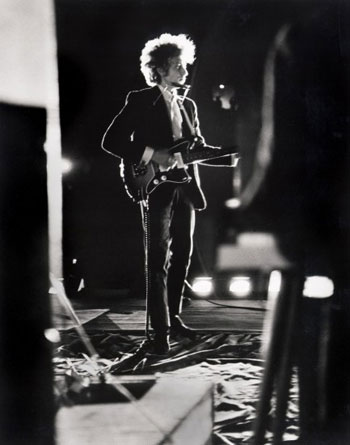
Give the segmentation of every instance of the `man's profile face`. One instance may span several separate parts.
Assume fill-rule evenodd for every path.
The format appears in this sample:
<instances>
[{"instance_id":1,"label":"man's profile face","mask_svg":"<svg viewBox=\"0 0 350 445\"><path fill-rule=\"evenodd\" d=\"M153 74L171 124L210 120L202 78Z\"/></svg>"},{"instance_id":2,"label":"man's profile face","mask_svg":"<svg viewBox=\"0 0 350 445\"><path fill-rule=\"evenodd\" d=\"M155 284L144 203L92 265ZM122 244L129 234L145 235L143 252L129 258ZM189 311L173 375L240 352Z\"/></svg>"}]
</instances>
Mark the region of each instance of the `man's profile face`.
<instances>
[{"instance_id":1,"label":"man's profile face","mask_svg":"<svg viewBox=\"0 0 350 445\"><path fill-rule=\"evenodd\" d=\"M161 77L161 84L164 86L173 86L178 84L182 85L185 83L188 73L187 68L186 70L186 65L180 57L174 57L169 59L169 67L167 71L163 70L158 70Z\"/></svg>"}]
</instances>

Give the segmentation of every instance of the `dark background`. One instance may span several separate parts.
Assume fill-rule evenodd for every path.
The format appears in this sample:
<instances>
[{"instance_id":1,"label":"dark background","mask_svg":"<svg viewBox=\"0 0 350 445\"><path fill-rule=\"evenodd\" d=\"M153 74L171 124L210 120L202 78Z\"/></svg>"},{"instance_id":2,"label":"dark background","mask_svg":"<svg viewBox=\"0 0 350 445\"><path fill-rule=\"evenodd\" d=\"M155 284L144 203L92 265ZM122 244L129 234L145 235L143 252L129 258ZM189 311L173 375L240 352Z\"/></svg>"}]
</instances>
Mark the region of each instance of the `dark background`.
<instances>
[{"instance_id":1,"label":"dark background","mask_svg":"<svg viewBox=\"0 0 350 445\"><path fill-rule=\"evenodd\" d=\"M197 102L202 132L208 143L226 145L239 144L242 160L240 164L243 188L250 178L261 121L261 101L264 65L269 48L282 25L302 20L320 7L320 1L292 1L190 0L186 1L98 0L56 0L63 156L73 161L74 169L64 177L64 243L65 275L84 278L86 288L137 289L142 279L143 258L141 222L138 206L126 196L119 174L118 160L106 154L100 147L102 135L115 114L122 108L127 91L144 87L145 83L139 68L139 56L145 42L164 32L189 34L197 45L197 59L190 72L191 91L190 96ZM224 201L234 196L233 181L233 170L200 167L203 186L208 200L208 210L198 213L192 271L207 272L215 268L215 252L217 244L225 240L231 231L262 230L266 216L251 208L246 217L225 209ZM230 109L222 109L219 102L213 100L213 90L221 83L232 86L234 93ZM79 260L72 266L73 258Z\"/></svg>"}]
</instances>

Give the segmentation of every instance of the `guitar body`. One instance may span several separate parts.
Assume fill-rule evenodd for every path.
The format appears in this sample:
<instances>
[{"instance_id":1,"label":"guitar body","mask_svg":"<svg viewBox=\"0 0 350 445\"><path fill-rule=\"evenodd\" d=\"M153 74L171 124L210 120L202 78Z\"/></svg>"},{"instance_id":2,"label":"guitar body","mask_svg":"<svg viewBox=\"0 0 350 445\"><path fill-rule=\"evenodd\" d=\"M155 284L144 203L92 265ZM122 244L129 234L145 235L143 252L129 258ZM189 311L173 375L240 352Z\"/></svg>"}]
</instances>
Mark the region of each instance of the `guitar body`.
<instances>
[{"instance_id":1,"label":"guitar body","mask_svg":"<svg viewBox=\"0 0 350 445\"><path fill-rule=\"evenodd\" d=\"M144 201L155 189L166 182L178 184L184 184L190 182L192 178L188 173L186 164L189 164L202 161L226 156L232 154L237 155L233 150L237 147L223 149L211 147L199 147L195 148L195 142L184 140L169 148L169 153L173 154L177 159L177 163L175 167L170 168L164 171L159 168L159 165L151 161L147 165L143 164L137 164L122 160L120 167L120 172L127 194L136 202Z\"/></svg>"},{"instance_id":2,"label":"guitar body","mask_svg":"<svg viewBox=\"0 0 350 445\"><path fill-rule=\"evenodd\" d=\"M150 162L146 165L140 165L129 163L122 161L120 166L121 174L127 194L136 202L144 201L148 195L152 193L158 186L166 182L181 184L187 183L192 179L188 173L186 168L179 168L175 167L166 171L160 171L159 167L154 162Z\"/></svg>"}]
</instances>

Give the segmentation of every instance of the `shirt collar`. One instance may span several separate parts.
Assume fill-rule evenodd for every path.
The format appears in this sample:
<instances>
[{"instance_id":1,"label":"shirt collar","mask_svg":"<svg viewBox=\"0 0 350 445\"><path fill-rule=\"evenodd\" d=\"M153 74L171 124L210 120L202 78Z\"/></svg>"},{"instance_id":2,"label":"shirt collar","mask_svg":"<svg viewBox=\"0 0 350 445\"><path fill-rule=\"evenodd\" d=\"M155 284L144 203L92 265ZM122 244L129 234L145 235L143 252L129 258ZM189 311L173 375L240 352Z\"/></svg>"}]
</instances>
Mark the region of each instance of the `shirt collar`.
<instances>
[{"instance_id":1,"label":"shirt collar","mask_svg":"<svg viewBox=\"0 0 350 445\"><path fill-rule=\"evenodd\" d=\"M163 95L163 96L167 101L171 101L173 97L176 98L178 98L177 90L175 89L172 90L168 89L160 84L158 84L158 86L160 90Z\"/></svg>"}]
</instances>

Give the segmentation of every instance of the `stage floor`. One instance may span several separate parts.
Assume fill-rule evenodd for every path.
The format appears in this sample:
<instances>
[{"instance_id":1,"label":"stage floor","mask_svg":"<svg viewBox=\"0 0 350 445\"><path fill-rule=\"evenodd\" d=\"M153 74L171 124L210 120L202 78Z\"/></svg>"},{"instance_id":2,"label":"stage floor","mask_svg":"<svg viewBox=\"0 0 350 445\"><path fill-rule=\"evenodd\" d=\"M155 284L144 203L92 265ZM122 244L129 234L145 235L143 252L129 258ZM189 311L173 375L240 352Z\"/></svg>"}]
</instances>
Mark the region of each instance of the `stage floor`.
<instances>
[{"instance_id":1,"label":"stage floor","mask_svg":"<svg viewBox=\"0 0 350 445\"><path fill-rule=\"evenodd\" d=\"M266 301L260 300L214 300L192 299L191 304L183 309L182 318L189 326L202 332L243 332L248 333L261 332L266 311ZM86 296L71 302L78 316L87 331L129 332L135 334L144 332L145 324L145 300L123 297ZM66 330L74 326L68 317L56 317L60 329Z\"/></svg>"},{"instance_id":2,"label":"stage floor","mask_svg":"<svg viewBox=\"0 0 350 445\"><path fill-rule=\"evenodd\" d=\"M264 361L261 355L262 330L264 321L266 301L256 300L192 300L192 304L184 309L182 316L186 323L200 331L195 340L179 338L171 338L171 349L167 357L147 356L140 350L140 346L145 339L145 307L144 300L117 296L84 296L72 302L78 317L83 324L100 359L100 365L105 373L114 377L145 375L179 379L179 382L210 382L214 388L214 421L212 433L214 445L236 444L243 445L251 437L256 407L259 397L259 389L264 368ZM86 356L86 350L68 317L66 316L61 341L54 354L55 379L59 382L66 381L65 375L73 369L75 373L88 377L94 369ZM298 400L296 386L294 380L289 412L287 417L287 431L291 437L296 438L298 434L297 415L298 411L297 406ZM184 443L193 443L191 436L196 427L191 425L191 431Z\"/></svg>"}]
</instances>

